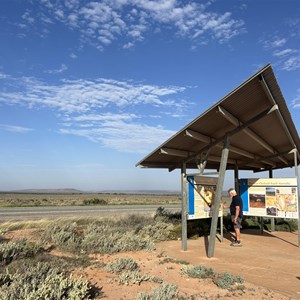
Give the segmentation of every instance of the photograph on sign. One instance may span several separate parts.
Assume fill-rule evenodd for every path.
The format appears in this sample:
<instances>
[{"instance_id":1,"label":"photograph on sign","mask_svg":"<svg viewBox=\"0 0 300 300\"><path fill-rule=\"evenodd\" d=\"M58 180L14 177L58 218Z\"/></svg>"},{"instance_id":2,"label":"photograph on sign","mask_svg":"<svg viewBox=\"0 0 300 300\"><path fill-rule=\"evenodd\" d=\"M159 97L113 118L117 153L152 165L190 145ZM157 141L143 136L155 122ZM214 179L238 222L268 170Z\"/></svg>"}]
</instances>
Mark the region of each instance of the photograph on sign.
<instances>
[{"instance_id":1,"label":"photograph on sign","mask_svg":"<svg viewBox=\"0 0 300 300\"><path fill-rule=\"evenodd\" d=\"M208 218L212 217L212 208L214 204L216 193L217 178L212 177L196 176L187 176L188 190L188 219L197 219ZM222 210L220 210L219 217L222 213Z\"/></svg>"},{"instance_id":2,"label":"photograph on sign","mask_svg":"<svg viewBox=\"0 0 300 300\"><path fill-rule=\"evenodd\" d=\"M243 200L244 208L244 214L246 215L271 217L290 218L298 218L297 195L298 195L297 184L297 178L271 178L269 179L241 179L240 184L241 196Z\"/></svg>"}]
</instances>

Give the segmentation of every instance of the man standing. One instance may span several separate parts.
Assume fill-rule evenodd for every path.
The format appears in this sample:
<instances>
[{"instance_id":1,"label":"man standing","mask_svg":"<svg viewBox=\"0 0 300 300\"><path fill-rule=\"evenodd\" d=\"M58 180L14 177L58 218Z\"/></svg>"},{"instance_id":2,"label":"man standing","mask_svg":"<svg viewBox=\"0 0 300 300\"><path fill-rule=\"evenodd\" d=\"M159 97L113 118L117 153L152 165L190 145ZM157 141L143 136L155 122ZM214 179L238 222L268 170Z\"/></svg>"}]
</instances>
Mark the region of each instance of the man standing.
<instances>
[{"instance_id":1,"label":"man standing","mask_svg":"<svg viewBox=\"0 0 300 300\"><path fill-rule=\"evenodd\" d=\"M235 189L231 188L228 191L229 196L233 199L229 207L230 209L231 219L233 223L235 232L235 241L231 242L231 246L241 246L240 234L240 230L242 227L241 222L242 224L243 210L243 204L242 200L237 194Z\"/></svg>"}]
</instances>

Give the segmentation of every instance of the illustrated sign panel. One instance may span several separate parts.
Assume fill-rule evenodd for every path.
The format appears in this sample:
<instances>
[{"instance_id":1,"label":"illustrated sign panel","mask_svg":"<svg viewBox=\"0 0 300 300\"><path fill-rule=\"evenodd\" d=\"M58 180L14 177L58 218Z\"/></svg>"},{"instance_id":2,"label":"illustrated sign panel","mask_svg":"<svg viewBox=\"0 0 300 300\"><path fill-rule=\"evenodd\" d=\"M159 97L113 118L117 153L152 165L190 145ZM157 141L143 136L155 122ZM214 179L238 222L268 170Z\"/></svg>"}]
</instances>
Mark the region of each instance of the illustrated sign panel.
<instances>
[{"instance_id":1,"label":"illustrated sign panel","mask_svg":"<svg viewBox=\"0 0 300 300\"><path fill-rule=\"evenodd\" d=\"M240 179L240 190L243 203L244 215L274 217L298 219L298 200L297 178L269 178L265 179L261 179Z\"/></svg>"},{"instance_id":2,"label":"illustrated sign panel","mask_svg":"<svg viewBox=\"0 0 300 300\"><path fill-rule=\"evenodd\" d=\"M217 178L212 177L196 176L187 176L188 188L188 219L199 219L212 217L212 209L211 209L214 204L216 192ZM220 208L219 216L223 215L222 214L222 210Z\"/></svg>"}]
</instances>

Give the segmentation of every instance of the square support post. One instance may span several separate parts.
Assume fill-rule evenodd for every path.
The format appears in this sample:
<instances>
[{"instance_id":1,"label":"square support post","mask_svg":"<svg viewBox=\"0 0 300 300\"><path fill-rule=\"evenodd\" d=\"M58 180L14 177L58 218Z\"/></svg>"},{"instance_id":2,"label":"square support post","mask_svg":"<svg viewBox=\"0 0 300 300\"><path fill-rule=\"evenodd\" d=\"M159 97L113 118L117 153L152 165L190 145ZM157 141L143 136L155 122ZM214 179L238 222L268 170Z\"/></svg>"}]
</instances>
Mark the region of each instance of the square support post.
<instances>
[{"instance_id":1,"label":"square support post","mask_svg":"<svg viewBox=\"0 0 300 300\"><path fill-rule=\"evenodd\" d=\"M274 232L275 230L275 218L271 218L271 232ZM271 168L269 171L269 178L273 178L273 171Z\"/></svg>"},{"instance_id":2,"label":"square support post","mask_svg":"<svg viewBox=\"0 0 300 300\"><path fill-rule=\"evenodd\" d=\"M181 216L182 222L182 238L181 236L182 244L182 250L185 251L187 250L187 190L186 171L186 163L184 162L182 163L181 172L181 184L182 210Z\"/></svg>"},{"instance_id":3,"label":"square support post","mask_svg":"<svg viewBox=\"0 0 300 300\"><path fill-rule=\"evenodd\" d=\"M300 247L300 204L299 181L298 167L297 156L297 150L295 147L294 152L294 164L295 172L295 176L297 180L298 194L298 247Z\"/></svg>"},{"instance_id":4,"label":"square support post","mask_svg":"<svg viewBox=\"0 0 300 300\"><path fill-rule=\"evenodd\" d=\"M208 257L210 258L214 256L214 252L216 235L217 226L219 214L219 210L221 201L221 197L224 183L225 173L228 159L229 149L229 138L230 137L226 136L224 142L224 144L222 152L220 165L219 176L217 184L215 202L213 207L211 224L208 251Z\"/></svg>"}]
</instances>

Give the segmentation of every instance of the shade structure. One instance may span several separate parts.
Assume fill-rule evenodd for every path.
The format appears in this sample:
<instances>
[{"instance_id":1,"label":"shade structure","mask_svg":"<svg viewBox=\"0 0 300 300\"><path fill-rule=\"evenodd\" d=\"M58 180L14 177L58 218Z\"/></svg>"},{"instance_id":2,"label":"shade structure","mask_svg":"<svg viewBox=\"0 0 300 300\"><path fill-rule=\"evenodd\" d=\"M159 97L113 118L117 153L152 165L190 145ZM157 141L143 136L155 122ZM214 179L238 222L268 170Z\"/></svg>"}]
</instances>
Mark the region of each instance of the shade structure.
<instances>
[{"instance_id":1,"label":"shade structure","mask_svg":"<svg viewBox=\"0 0 300 300\"><path fill-rule=\"evenodd\" d=\"M181 167L184 162L187 169L196 169L205 165L205 169L219 169L224 139L228 137L230 142L227 169L233 169L259 171L278 169L295 166L295 152L299 162L300 142L298 134L271 66L267 65L260 70L215 104L166 141L135 165L146 168L166 168L171 171Z\"/></svg>"}]
</instances>

